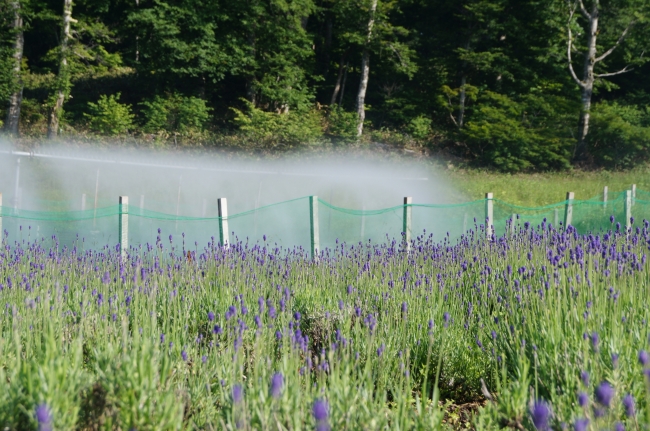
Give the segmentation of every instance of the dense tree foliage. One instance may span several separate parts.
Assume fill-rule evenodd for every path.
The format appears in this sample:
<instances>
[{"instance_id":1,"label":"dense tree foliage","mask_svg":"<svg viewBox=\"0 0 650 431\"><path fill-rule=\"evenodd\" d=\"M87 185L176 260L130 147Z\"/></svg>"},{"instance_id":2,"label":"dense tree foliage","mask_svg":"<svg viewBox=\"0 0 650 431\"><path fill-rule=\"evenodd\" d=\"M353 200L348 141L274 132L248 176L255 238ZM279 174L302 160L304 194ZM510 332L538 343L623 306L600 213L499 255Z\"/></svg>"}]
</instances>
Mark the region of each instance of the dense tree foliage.
<instances>
[{"instance_id":1,"label":"dense tree foliage","mask_svg":"<svg viewBox=\"0 0 650 431\"><path fill-rule=\"evenodd\" d=\"M35 136L82 133L136 135L158 140L218 142L217 136L238 136L241 142L254 148L283 148L328 141L343 145L358 140L388 139L457 156L469 162L506 171L562 169L577 163L623 168L649 159L650 86L645 52L650 42L650 2L637 0L236 0L0 0L0 95L6 132L19 133L10 119L19 116L20 133Z\"/></svg>"}]
</instances>

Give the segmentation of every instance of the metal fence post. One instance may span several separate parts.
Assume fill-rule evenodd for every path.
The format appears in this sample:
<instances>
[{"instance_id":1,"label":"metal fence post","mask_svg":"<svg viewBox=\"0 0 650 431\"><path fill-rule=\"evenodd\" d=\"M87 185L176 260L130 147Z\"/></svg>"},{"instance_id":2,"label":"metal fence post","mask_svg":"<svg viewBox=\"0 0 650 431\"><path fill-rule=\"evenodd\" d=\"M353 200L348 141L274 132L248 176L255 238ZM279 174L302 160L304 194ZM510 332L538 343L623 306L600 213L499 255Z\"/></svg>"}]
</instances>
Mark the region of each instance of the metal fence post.
<instances>
[{"instance_id":1,"label":"metal fence post","mask_svg":"<svg viewBox=\"0 0 650 431\"><path fill-rule=\"evenodd\" d=\"M564 229L566 229L572 222L573 208L574 192L567 192L565 208L564 223Z\"/></svg>"},{"instance_id":2,"label":"metal fence post","mask_svg":"<svg viewBox=\"0 0 650 431\"><path fill-rule=\"evenodd\" d=\"M218 198L218 209L220 237L220 243L222 247L229 245L229 233L228 222L227 199L225 198Z\"/></svg>"},{"instance_id":3,"label":"metal fence post","mask_svg":"<svg viewBox=\"0 0 650 431\"><path fill-rule=\"evenodd\" d=\"M310 229L311 251L311 256L313 260L317 260L320 248L319 239L319 230L318 207L318 196L309 196L310 218Z\"/></svg>"},{"instance_id":4,"label":"metal fence post","mask_svg":"<svg viewBox=\"0 0 650 431\"><path fill-rule=\"evenodd\" d=\"M128 249L128 196L119 196L119 211L118 234L118 238L120 242L120 251L122 259L126 258L127 253Z\"/></svg>"},{"instance_id":5,"label":"metal fence post","mask_svg":"<svg viewBox=\"0 0 650 431\"><path fill-rule=\"evenodd\" d=\"M493 198L493 193L486 193L485 198L486 199L485 204L485 213L486 235L487 240L492 238L493 232L494 215Z\"/></svg>"},{"instance_id":6,"label":"metal fence post","mask_svg":"<svg viewBox=\"0 0 650 431\"><path fill-rule=\"evenodd\" d=\"M404 239L406 250L410 250L410 246L412 229L412 197L404 197L403 216L403 225Z\"/></svg>"}]
</instances>

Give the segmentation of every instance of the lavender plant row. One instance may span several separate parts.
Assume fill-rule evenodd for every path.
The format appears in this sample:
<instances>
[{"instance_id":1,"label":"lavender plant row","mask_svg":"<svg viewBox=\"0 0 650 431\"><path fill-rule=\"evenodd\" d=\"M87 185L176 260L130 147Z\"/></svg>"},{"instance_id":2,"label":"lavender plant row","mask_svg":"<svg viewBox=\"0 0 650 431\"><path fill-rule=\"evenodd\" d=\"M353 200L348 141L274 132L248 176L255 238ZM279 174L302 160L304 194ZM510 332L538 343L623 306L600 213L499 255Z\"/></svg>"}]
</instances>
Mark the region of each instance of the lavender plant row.
<instances>
[{"instance_id":1,"label":"lavender plant row","mask_svg":"<svg viewBox=\"0 0 650 431\"><path fill-rule=\"evenodd\" d=\"M443 430L458 425L444 407L477 400L483 405L471 420L475 429L585 429L650 429L650 356L648 352L648 271L646 257L650 244L648 221L626 231L612 219L611 231L580 235L572 228L557 230L545 221L538 226L518 225L514 234L486 239L484 226L476 226L459 240L436 242L424 231L407 246L397 239L389 243L339 243L313 261L302 248L284 249L266 242L251 244L237 240L227 248L218 247L213 238L203 249L160 231L155 243L132 249L124 259L115 245L98 251L60 248L56 238L14 242L6 234L0 256L0 426L7 429L71 430L102 429L141 430L196 429L328 430L351 429Z\"/></svg>"}]
</instances>

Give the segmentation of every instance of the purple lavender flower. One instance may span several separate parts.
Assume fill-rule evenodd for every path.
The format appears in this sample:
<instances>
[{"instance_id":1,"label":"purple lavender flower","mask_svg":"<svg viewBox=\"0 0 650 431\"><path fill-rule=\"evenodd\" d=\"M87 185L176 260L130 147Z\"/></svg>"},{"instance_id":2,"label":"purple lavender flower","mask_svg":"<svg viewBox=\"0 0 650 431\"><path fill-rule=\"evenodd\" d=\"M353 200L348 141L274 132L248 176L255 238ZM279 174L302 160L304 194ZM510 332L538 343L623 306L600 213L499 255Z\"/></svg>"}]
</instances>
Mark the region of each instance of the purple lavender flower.
<instances>
[{"instance_id":1,"label":"purple lavender flower","mask_svg":"<svg viewBox=\"0 0 650 431\"><path fill-rule=\"evenodd\" d=\"M447 312L446 311L443 315L444 326L447 327L450 319L450 314Z\"/></svg>"},{"instance_id":2,"label":"purple lavender flower","mask_svg":"<svg viewBox=\"0 0 650 431\"><path fill-rule=\"evenodd\" d=\"M50 410L46 404L40 404L35 408L35 413L36 419L38 423L39 431L53 431L53 420Z\"/></svg>"},{"instance_id":3,"label":"purple lavender flower","mask_svg":"<svg viewBox=\"0 0 650 431\"><path fill-rule=\"evenodd\" d=\"M584 392L580 392L578 395L578 402L581 407L586 407L589 401L589 399L588 395Z\"/></svg>"},{"instance_id":4,"label":"purple lavender flower","mask_svg":"<svg viewBox=\"0 0 650 431\"><path fill-rule=\"evenodd\" d=\"M272 376L271 380L270 393L273 398L278 398L281 394L283 386L284 380L283 375L280 373L276 373Z\"/></svg>"},{"instance_id":5,"label":"purple lavender flower","mask_svg":"<svg viewBox=\"0 0 650 431\"><path fill-rule=\"evenodd\" d=\"M597 352L598 352L599 348L599 335L598 333L594 331L591 335L591 337L590 337L593 350Z\"/></svg>"},{"instance_id":6,"label":"purple lavender flower","mask_svg":"<svg viewBox=\"0 0 650 431\"><path fill-rule=\"evenodd\" d=\"M638 359L641 364L645 367L650 361L650 355L645 350L641 350L638 355Z\"/></svg>"},{"instance_id":7,"label":"purple lavender flower","mask_svg":"<svg viewBox=\"0 0 650 431\"><path fill-rule=\"evenodd\" d=\"M204 364L207 362L208 358L206 355L203 355L201 359Z\"/></svg>"},{"instance_id":8,"label":"purple lavender flower","mask_svg":"<svg viewBox=\"0 0 650 431\"><path fill-rule=\"evenodd\" d=\"M243 389L241 385L239 384L235 384L232 389L232 399L234 404L240 404L243 399Z\"/></svg>"},{"instance_id":9,"label":"purple lavender flower","mask_svg":"<svg viewBox=\"0 0 650 431\"><path fill-rule=\"evenodd\" d=\"M552 414L550 406L546 401L542 400L537 400L533 405L530 411L532 421L536 429L542 431L546 431L550 429L549 421Z\"/></svg>"},{"instance_id":10,"label":"purple lavender flower","mask_svg":"<svg viewBox=\"0 0 650 431\"><path fill-rule=\"evenodd\" d=\"M580 377L582 382L585 387L588 387L589 385L589 373L586 371L582 371Z\"/></svg>"},{"instance_id":11,"label":"purple lavender flower","mask_svg":"<svg viewBox=\"0 0 650 431\"><path fill-rule=\"evenodd\" d=\"M587 431L589 424L589 419L585 418L580 418L582 419L577 419L574 424L574 430L577 431Z\"/></svg>"},{"instance_id":12,"label":"purple lavender flower","mask_svg":"<svg viewBox=\"0 0 650 431\"><path fill-rule=\"evenodd\" d=\"M614 427L614 430L617 431L625 431L625 427L621 422L617 422Z\"/></svg>"},{"instance_id":13,"label":"purple lavender flower","mask_svg":"<svg viewBox=\"0 0 650 431\"><path fill-rule=\"evenodd\" d=\"M328 420L329 412L328 413L329 407L327 401L322 399L315 399L313 406L312 411L314 418L317 422L325 422Z\"/></svg>"},{"instance_id":14,"label":"purple lavender flower","mask_svg":"<svg viewBox=\"0 0 650 431\"><path fill-rule=\"evenodd\" d=\"M611 355L612 362L612 366L614 370L615 369L618 368L619 354L617 354L615 353Z\"/></svg>"},{"instance_id":15,"label":"purple lavender flower","mask_svg":"<svg viewBox=\"0 0 650 431\"><path fill-rule=\"evenodd\" d=\"M211 322L212 321L215 319L215 314L211 311L209 311L207 316L209 321Z\"/></svg>"},{"instance_id":16,"label":"purple lavender flower","mask_svg":"<svg viewBox=\"0 0 650 431\"><path fill-rule=\"evenodd\" d=\"M610 407L612 398L614 397L615 391L613 387L612 387L610 383L604 381L596 388L595 393L595 397L597 402L606 407Z\"/></svg>"},{"instance_id":17,"label":"purple lavender flower","mask_svg":"<svg viewBox=\"0 0 650 431\"><path fill-rule=\"evenodd\" d=\"M298 321L301 319L301 313L297 311L294 314L294 318L297 322Z\"/></svg>"},{"instance_id":18,"label":"purple lavender flower","mask_svg":"<svg viewBox=\"0 0 650 431\"><path fill-rule=\"evenodd\" d=\"M623 399L622 403L625 408L625 412L628 417L634 417L635 415L635 402L634 398L631 394L627 394Z\"/></svg>"}]
</instances>

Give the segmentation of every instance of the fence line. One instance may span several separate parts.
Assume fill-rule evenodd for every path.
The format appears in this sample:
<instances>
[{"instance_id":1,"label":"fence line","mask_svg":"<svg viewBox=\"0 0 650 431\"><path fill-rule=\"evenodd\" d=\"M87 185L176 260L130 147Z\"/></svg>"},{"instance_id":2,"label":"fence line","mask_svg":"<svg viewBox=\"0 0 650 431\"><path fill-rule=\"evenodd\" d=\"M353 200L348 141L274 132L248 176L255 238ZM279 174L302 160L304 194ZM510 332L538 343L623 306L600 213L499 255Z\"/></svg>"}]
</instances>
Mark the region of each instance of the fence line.
<instances>
[{"instance_id":1,"label":"fence line","mask_svg":"<svg viewBox=\"0 0 650 431\"><path fill-rule=\"evenodd\" d=\"M512 205L494 198L494 193L486 193L485 199L461 204L446 205L420 204L413 203L412 197L405 197L402 205L378 210L355 210L337 207L314 196L309 196L309 236L311 256L316 259L321 251L321 236L319 222L318 203L323 205L332 212L343 216L360 216L360 237L363 241L366 235L367 224L376 216L395 213L401 211L400 223L403 245L406 250L410 249L414 226L414 209L447 210L463 211L456 218L462 221L463 234L468 230L468 210L461 209L483 202L483 219L475 222L484 229L487 238L492 239L496 232L495 223L504 221L503 217L495 217L495 205L502 207L500 211L506 211L505 232L514 233L516 221L522 216L530 218L530 213L540 214L552 211L554 225L566 227L585 220L575 220L574 213L576 206L591 208L599 208L608 205L613 209L622 203L625 229L631 229L633 221L633 206L646 205L650 208L650 193L636 190L634 183L631 188L618 194L614 199L609 199L607 186L603 190L602 201L597 197L583 201L575 200L574 192L568 192L564 201L541 207L524 207ZM129 215L140 218L174 222L177 226L179 221L195 222L206 221L218 221L219 231L219 245L224 246L231 244L229 225L229 221L255 212L255 232L257 232L257 213L272 207L297 201L304 198L295 199L232 215L228 214L226 198L218 198L218 217L181 217L178 208L175 215L147 211L142 208L129 208L128 196L120 196L117 207L85 209L86 204L85 193L82 197L82 211L70 212L62 212L30 211L2 206L2 194L0 194L0 231L2 231L3 218L48 221L59 223L92 219L94 227L99 219L117 216L119 249L125 257L129 248ZM559 222L559 209L562 205L564 209L563 222ZM646 193L648 200L639 199L637 195ZM292 226L294 231L300 232L299 225ZM140 195L140 204L144 204L144 195ZM428 224L439 221L427 219ZM603 218L602 210L598 210L600 218ZM324 229L329 230L329 224L325 224Z\"/></svg>"}]
</instances>

